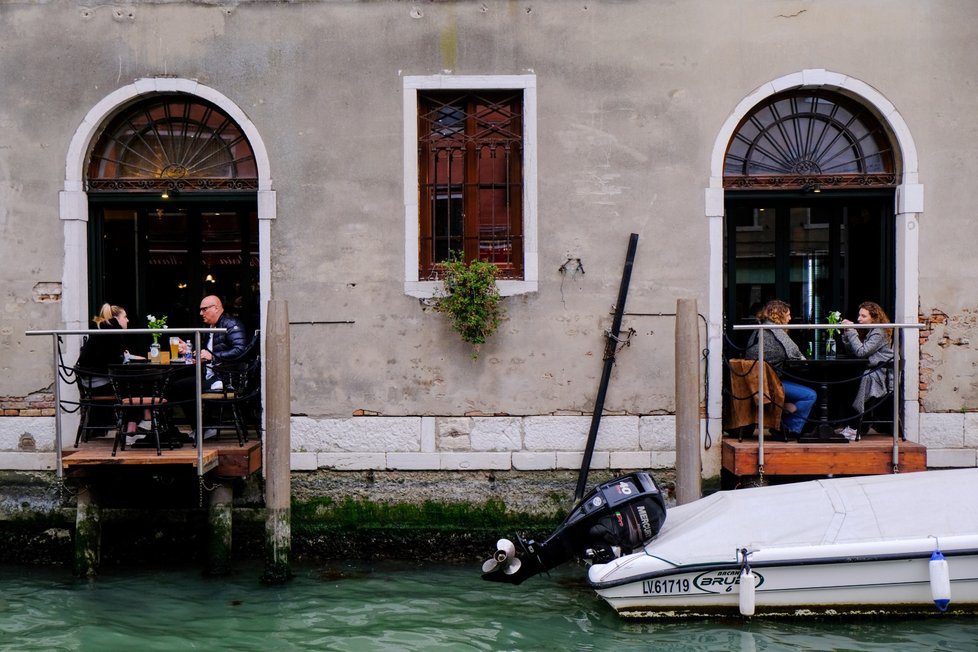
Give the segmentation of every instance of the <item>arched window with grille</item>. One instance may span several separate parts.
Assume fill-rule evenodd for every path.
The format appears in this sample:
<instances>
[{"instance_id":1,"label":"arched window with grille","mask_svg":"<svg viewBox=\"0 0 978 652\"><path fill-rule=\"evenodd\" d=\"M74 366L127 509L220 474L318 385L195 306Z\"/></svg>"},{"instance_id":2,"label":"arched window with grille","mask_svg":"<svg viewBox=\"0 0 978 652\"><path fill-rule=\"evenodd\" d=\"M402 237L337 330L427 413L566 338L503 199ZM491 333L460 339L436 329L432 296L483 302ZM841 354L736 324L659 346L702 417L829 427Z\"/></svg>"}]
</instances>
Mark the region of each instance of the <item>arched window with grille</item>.
<instances>
[{"instance_id":1,"label":"arched window with grille","mask_svg":"<svg viewBox=\"0 0 978 652\"><path fill-rule=\"evenodd\" d=\"M893 148L881 122L867 109L843 96L821 92L791 92L775 96L749 113L738 127L729 145L724 164L724 186L729 189L789 189L890 188L895 185Z\"/></svg>"},{"instance_id":2,"label":"arched window with grille","mask_svg":"<svg viewBox=\"0 0 978 652\"><path fill-rule=\"evenodd\" d=\"M221 109L198 98L176 95L157 97L137 104L122 112L108 125L93 148L88 171L88 192L151 191L169 189L185 190L234 191L257 189L257 172L254 154L249 143L236 123Z\"/></svg>"},{"instance_id":3,"label":"arched window with grille","mask_svg":"<svg viewBox=\"0 0 978 652\"><path fill-rule=\"evenodd\" d=\"M252 328L259 326L259 278L257 206L257 167L253 149L239 126L225 111L201 98L177 93L146 96L127 106L108 120L89 152L86 182L89 200L89 296L92 309L106 301L126 305L134 325L144 325L146 314L168 315L170 326L198 326L196 308L201 297L214 293L224 301L225 309L243 319Z\"/></svg>"}]
</instances>

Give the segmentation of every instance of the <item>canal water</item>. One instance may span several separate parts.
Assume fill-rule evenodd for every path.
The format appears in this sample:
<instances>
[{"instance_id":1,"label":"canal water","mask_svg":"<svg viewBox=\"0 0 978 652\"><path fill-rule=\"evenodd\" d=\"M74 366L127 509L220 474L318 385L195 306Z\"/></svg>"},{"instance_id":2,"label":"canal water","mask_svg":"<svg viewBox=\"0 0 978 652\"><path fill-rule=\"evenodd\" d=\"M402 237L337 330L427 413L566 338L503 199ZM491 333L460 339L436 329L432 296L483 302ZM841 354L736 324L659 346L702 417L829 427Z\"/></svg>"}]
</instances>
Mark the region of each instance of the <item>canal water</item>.
<instances>
[{"instance_id":1,"label":"canal water","mask_svg":"<svg viewBox=\"0 0 978 652\"><path fill-rule=\"evenodd\" d=\"M261 565L238 567L233 577L205 578L198 568L145 570L106 568L96 580L74 580L64 568L0 567L0 650L160 651L183 650L285 651L294 650L370 651L375 650L558 650L563 651L636 650L728 651L849 650L862 652L919 650L978 651L978 619L971 617L842 622L807 620L777 621L731 619L676 622L633 622L620 619L584 585L582 571L570 565L516 587L483 582L474 567L382 562L371 565L339 563L294 568L295 580L280 586L263 586L259 581Z\"/></svg>"}]
</instances>

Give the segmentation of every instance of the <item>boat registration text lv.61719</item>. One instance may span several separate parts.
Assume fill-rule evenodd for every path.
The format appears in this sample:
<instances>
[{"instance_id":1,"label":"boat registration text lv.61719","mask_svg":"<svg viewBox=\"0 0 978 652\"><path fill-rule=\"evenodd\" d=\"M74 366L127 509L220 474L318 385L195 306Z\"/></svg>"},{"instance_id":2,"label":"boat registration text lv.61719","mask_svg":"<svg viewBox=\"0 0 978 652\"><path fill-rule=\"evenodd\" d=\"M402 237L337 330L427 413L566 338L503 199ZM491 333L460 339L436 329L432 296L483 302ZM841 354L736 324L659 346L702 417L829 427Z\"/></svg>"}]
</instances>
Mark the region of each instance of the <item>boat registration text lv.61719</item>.
<instances>
[{"instance_id":1,"label":"boat registration text lv.61719","mask_svg":"<svg viewBox=\"0 0 978 652\"><path fill-rule=\"evenodd\" d=\"M681 578L668 578L644 580L642 584L643 595L654 595L677 594L689 593L693 586L691 580L687 577Z\"/></svg>"}]
</instances>

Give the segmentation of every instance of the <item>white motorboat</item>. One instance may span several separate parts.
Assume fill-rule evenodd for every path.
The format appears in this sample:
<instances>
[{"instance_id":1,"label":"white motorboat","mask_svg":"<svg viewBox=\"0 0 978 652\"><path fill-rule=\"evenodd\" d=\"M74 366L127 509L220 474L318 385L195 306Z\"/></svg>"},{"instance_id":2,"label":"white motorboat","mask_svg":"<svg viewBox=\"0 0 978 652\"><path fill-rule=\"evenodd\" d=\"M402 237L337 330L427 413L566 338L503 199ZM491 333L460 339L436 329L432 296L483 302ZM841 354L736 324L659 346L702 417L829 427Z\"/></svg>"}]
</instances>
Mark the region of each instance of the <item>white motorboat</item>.
<instances>
[{"instance_id":1,"label":"white motorboat","mask_svg":"<svg viewBox=\"0 0 978 652\"><path fill-rule=\"evenodd\" d=\"M796 615L918 614L978 612L978 468L878 476L850 477L719 492L695 502L670 509L655 538L635 547L620 537L621 546L602 547L602 543L587 535L572 545L580 558L593 560L588 572L588 584L622 616L647 618L734 614L783 616ZM486 562L483 575L530 575L557 564L540 549L561 549L553 539L564 532L564 538L594 529L578 526L575 533L563 526L542 544L520 541L523 555L497 555L499 569ZM587 501L622 479L601 486L581 502Z\"/></svg>"}]
</instances>

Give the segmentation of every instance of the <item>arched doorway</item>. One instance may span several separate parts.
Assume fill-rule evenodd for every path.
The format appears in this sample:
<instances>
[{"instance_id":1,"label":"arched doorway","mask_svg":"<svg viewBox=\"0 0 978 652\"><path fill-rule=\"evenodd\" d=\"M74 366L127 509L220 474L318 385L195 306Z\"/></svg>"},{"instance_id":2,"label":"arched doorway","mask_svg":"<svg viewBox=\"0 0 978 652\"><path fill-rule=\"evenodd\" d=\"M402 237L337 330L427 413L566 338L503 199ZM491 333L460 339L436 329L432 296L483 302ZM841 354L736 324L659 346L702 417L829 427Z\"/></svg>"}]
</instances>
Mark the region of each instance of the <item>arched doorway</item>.
<instances>
[{"instance_id":1,"label":"arched doorway","mask_svg":"<svg viewBox=\"0 0 978 652\"><path fill-rule=\"evenodd\" d=\"M735 130L724 159L725 221L725 327L730 341L739 339L731 326L752 317L765 302L776 297L789 302L797 323L825 323L828 313L836 310L853 319L860 301L871 300L880 303L890 315L894 313L894 197L896 177L893 147L882 123L868 108L842 94L823 90L795 89L771 96L747 113ZM801 338L815 337L813 342L798 341L803 351L808 343L818 350L822 333L792 332Z\"/></svg>"},{"instance_id":2,"label":"arched doorway","mask_svg":"<svg viewBox=\"0 0 978 652\"><path fill-rule=\"evenodd\" d=\"M154 94L122 108L107 124L90 152L86 181L89 200L89 303L92 310L106 301L126 305L131 315L141 320L147 315L168 315L170 326L187 327L200 323L195 309L201 297L211 294L221 297L227 310L253 328L259 324L259 276L258 225L256 205L257 175L255 156L243 133L226 112L208 101L182 94Z\"/></svg>"},{"instance_id":3,"label":"arched doorway","mask_svg":"<svg viewBox=\"0 0 978 652\"><path fill-rule=\"evenodd\" d=\"M257 218L258 290L259 321L253 327L263 326L265 305L270 297L270 223L277 217L275 192L272 188L268 155L262 139L255 126L238 106L222 94L193 80L174 78L141 79L108 95L90 110L77 129L68 149L66 160L64 189L60 194L60 215L64 230L64 268L62 276L62 315L66 328L86 328L92 313L90 305L96 302L90 297L89 217L90 209L96 210L98 201L89 206L88 178L90 159L94 144L112 120L128 107L156 95L179 94L205 102L220 110L237 126L252 151L257 179L257 190L249 190L247 199ZM181 201L190 206L192 193L186 193ZM255 246L255 234L251 234L251 247ZM75 345L69 341L69 350Z\"/></svg>"},{"instance_id":4,"label":"arched doorway","mask_svg":"<svg viewBox=\"0 0 978 652\"><path fill-rule=\"evenodd\" d=\"M728 193L724 183L726 157L735 133L746 116L770 98L786 91L801 89L829 91L853 100L870 109L887 131L893 150L895 183L892 214L893 232L893 320L900 322L916 322L918 306L918 229L923 208L923 186L918 183L917 149L907 124L892 103L878 91L864 82L850 76L822 69L808 69L789 74L761 85L745 96L731 112L717 133L711 156L710 182L704 194L710 246L709 287L707 315L709 327L708 404L708 432L717 433L721 427L723 347L726 318L724 310L727 297L723 259L727 252L724 235ZM903 351L905 381L903 410L905 433L909 440L918 438L918 374L919 346L915 338L906 338ZM717 475L720 469L719 447L714 447L716 454L704 458L704 474Z\"/></svg>"}]
</instances>

